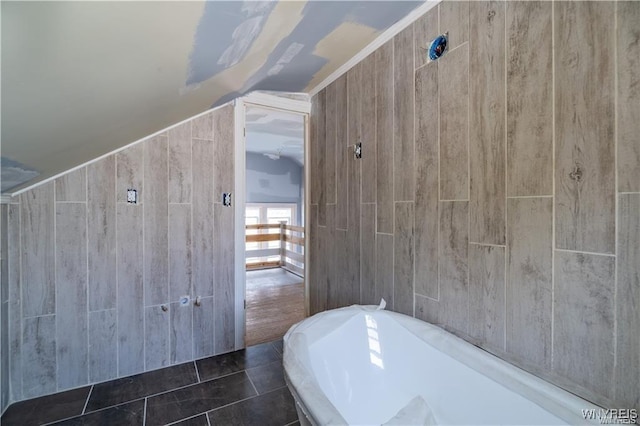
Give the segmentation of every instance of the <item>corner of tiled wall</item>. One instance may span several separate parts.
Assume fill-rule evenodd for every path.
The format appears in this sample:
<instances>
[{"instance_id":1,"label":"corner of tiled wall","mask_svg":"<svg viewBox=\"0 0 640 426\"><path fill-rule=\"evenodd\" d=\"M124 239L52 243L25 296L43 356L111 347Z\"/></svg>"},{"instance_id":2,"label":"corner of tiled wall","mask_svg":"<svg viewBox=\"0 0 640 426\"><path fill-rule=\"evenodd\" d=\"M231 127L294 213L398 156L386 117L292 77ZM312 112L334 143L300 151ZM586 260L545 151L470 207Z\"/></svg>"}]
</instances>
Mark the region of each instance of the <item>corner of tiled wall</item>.
<instances>
[{"instance_id":1,"label":"corner of tiled wall","mask_svg":"<svg viewBox=\"0 0 640 426\"><path fill-rule=\"evenodd\" d=\"M441 325L503 357L600 404L640 409L640 286L638 271L640 260L640 95L637 90L640 53L636 25L640 20L640 2L443 1L346 73L346 92L343 77L312 97L311 132L311 299L313 312L350 303L376 303L384 296L390 308ZM429 42L445 31L449 34L448 52L436 62L427 61L425 52ZM344 147L361 141L364 155L360 161L343 155ZM342 262L354 239L360 242L359 254ZM340 110L343 99L336 100L335 92L347 94L347 115ZM359 283L353 283L352 263L359 263ZM334 199L334 187L348 193ZM359 218L346 224L343 217Z\"/></svg>"},{"instance_id":2,"label":"corner of tiled wall","mask_svg":"<svg viewBox=\"0 0 640 426\"><path fill-rule=\"evenodd\" d=\"M8 318L8 346L1 347L10 372L1 379L10 381L10 396L12 402L159 368L233 350L235 342L233 256L233 212L223 208L215 194L231 190L234 180L233 161L234 130L233 105L226 105L25 192L13 199L6 209L8 253L8 279L1 281L9 302L2 305L2 319ZM179 304L181 296L201 297L200 307ZM127 189L137 190L138 201L134 204L127 202Z\"/></svg>"}]
</instances>

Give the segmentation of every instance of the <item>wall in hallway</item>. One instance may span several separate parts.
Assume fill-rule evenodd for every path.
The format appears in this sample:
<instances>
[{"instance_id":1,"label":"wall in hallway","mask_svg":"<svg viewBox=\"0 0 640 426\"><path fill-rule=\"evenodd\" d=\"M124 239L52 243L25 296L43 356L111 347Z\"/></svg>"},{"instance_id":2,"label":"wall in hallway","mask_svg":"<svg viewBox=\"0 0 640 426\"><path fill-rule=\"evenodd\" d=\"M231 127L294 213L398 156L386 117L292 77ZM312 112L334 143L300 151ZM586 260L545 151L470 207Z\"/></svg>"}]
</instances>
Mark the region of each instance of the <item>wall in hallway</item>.
<instances>
[{"instance_id":1,"label":"wall in hallway","mask_svg":"<svg viewBox=\"0 0 640 426\"><path fill-rule=\"evenodd\" d=\"M606 407L640 408L640 186L640 82L637 70L640 65L639 32L640 2L528 2L443 1L312 98L311 122L311 280L312 312L355 303L377 303L384 296L389 308L437 324L502 357ZM425 51L430 41L445 31L449 34L449 50L439 61L427 62ZM363 158L355 161L350 145L362 141Z\"/></svg>"},{"instance_id":2,"label":"wall in hallway","mask_svg":"<svg viewBox=\"0 0 640 426\"><path fill-rule=\"evenodd\" d=\"M303 202L303 167L290 158L284 157L274 160L256 152L246 152L246 199L247 203L296 203L298 224L301 223Z\"/></svg>"},{"instance_id":3,"label":"wall in hallway","mask_svg":"<svg viewBox=\"0 0 640 426\"><path fill-rule=\"evenodd\" d=\"M234 350L234 208L221 206L221 192L232 192L234 184L234 106L227 105L21 194L8 205L8 286L11 400L16 401ZM137 189L138 204L127 204L127 189ZM185 307L179 303L181 296L189 296L191 300ZM196 296L201 296L201 306L193 306Z\"/></svg>"}]
</instances>

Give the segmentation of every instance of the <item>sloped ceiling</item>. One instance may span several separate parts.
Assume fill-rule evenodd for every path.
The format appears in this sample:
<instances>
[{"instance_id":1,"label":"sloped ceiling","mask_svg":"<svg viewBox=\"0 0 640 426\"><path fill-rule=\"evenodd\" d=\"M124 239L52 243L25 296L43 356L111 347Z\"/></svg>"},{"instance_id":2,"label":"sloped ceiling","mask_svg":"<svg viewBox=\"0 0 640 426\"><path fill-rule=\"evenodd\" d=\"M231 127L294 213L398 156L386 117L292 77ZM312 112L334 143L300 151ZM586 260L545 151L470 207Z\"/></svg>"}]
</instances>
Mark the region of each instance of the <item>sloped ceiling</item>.
<instances>
[{"instance_id":1,"label":"sloped ceiling","mask_svg":"<svg viewBox=\"0 0 640 426\"><path fill-rule=\"evenodd\" d=\"M289 158L299 165L304 167L304 116L297 114L253 106L248 106L246 110L246 136L245 140L246 146L246 151L265 155L273 160L282 157Z\"/></svg>"},{"instance_id":2,"label":"sloped ceiling","mask_svg":"<svg viewBox=\"0 0 640 426\"><path fill-rule=\"evenodd\" d=\"M254 90L301 92L309 91L386 29L422 3L413 1L180 1L103 2L67 1L19 2L1 1L2 50L2 190L11 192L67 170L236 97Z\"/></svg>"}]
</instances>

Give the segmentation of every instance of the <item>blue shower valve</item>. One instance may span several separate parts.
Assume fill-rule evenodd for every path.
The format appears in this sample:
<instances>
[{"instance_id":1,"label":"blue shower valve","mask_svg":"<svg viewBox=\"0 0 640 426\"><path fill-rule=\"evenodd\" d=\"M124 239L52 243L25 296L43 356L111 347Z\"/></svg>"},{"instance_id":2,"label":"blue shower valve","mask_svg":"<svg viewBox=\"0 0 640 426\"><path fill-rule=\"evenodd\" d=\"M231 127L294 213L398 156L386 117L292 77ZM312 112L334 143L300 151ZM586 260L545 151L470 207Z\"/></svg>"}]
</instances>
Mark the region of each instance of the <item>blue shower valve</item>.
<instances>
[{"instance_id":1,"label":"blue shower valve","mask_svg":"<svg viewBox=\"0 0 640 426\"><path fill-rule=\"evenodd\" d=\"M429 59L433 61L441 57L445 52L447 48L448 38L448 34L447 33L440 35L434 39L431 43L428 51Z\"/></svg>"}]
</instances>

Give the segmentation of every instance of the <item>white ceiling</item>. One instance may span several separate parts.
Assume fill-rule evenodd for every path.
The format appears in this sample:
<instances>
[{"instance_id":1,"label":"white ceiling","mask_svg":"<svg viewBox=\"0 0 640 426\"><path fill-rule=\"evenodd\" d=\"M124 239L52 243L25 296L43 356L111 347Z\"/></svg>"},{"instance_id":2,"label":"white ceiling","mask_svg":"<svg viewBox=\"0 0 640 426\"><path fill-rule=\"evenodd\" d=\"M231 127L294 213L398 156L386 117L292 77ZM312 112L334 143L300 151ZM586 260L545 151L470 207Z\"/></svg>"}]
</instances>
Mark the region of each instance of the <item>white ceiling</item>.
<instances>
[{"instance_id":1,"label":"white ceiling","mask_svg":"<svg viewBox=\"0 0 640 426\"><path fill-rule=\"evenodd\" d=\"M246 151L263 154L270 158L275 159L282 157L290 158L300 165L304 165L304 115L270 109L250 106L246 110Z\"/></svg>"},{"instance_id":2,"label":"white ceiling","mask_svg":"<svg viewBox=\"0 0 640 426\"><path fill-rule=\"evenodd\" d=\"M70 169L243 94L256 90L308 92L390 26L423 2L414 1L167 1L57 1L23 2L1 1L2 148L2 190L11 192Z\"/></svg>"}]
</instances>

